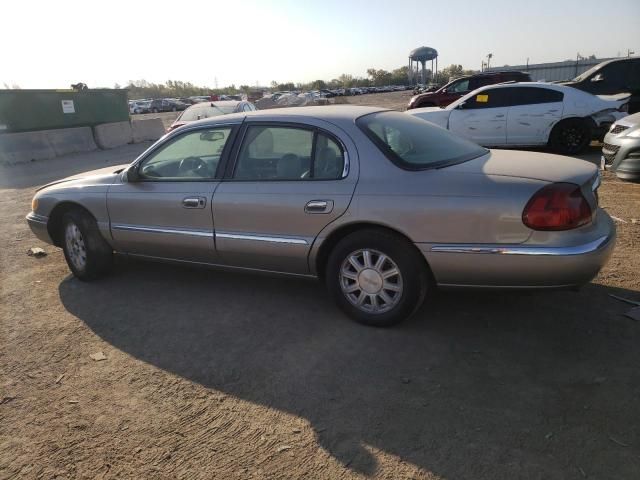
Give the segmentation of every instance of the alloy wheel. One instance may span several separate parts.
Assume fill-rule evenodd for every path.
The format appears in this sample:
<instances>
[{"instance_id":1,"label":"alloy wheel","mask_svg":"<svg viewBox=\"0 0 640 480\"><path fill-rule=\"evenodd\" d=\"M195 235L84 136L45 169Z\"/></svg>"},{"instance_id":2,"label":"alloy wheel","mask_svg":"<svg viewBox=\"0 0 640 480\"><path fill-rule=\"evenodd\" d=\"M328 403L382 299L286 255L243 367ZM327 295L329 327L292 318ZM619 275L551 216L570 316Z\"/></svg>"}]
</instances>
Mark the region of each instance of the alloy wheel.
<instances>
[{"instance_id":1,"label":"alloy wheel","mask_svg":"<svg viewBox=\"0 0 640 480\"><path fill-rule=\"evenodd\" d=\"M339 276L341 289L343 294L351 304L360 310L369 313L381 314L387 312L395 307L401 299L403 291L403 281L401 272L396 263L387 255L379 251L371 249L361 249L347 255L341 266Z\"/></svg>"},{"instance_id":2,"label":"alloy wheel","mask_svg":"<svg viewBox=\"0 0 640 480\"><path fill-rule=\"evenodd\" d=\"M65 229L65 240L69 257L74 266L79 270L84 270L86 266L87 257L85 244L83 235L75 223L68 223Z\"/></svg>"}]
</instances>

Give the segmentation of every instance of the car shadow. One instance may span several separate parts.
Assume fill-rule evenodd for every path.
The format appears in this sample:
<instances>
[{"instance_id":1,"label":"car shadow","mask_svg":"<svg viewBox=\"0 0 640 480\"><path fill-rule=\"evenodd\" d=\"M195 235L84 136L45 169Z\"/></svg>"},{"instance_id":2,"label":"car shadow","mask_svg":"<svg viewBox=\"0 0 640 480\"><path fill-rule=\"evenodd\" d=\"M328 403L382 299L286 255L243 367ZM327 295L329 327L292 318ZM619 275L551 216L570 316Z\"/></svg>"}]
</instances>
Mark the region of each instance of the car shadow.
<instances>
[{"instance_id":1,"label":"car shadow","mask_svg":"<svg viewBox=\"0 0 640 480\"><path fill-rule=\"evenodd\" d=\"M510 293L441 292L434 294L414 318L392 329L368 328L347 320L330 301L318 282L185 268L120 259L112 275L100 281L86 284L68 276L58 287L63 306L111 345L143 361L211 389L307 419L314 428L319 444L347 467L363 474L375 474L378 464L370 449L379 449L445 478L580 478L577 466L600 478L630 478L637 461L640 430L629 419L640 418L638 324L620 315L631 307L608 296L609 292L640 301L640 293L590 284L578 292ZM607 439L612 431L632 447L623 448Z\"/></svg>"}]
</instances>

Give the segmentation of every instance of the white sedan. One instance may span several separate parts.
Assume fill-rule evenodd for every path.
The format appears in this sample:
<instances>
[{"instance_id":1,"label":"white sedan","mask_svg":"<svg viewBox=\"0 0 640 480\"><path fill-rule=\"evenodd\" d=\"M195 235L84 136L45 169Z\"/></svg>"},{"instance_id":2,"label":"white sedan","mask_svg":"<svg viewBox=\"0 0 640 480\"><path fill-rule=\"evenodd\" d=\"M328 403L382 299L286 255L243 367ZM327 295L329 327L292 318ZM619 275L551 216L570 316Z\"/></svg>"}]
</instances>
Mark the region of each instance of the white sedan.
<instances>
[{"instance_id":1,"label":"white sedan","mask_svg":"<svg viewBox=\"0 0 640 480\"><path fill-rule=\"evenodd\" d=\"M584 149L593 138L599 138L613 122L627 115L629 95L598 96L566 86L545 83L524 82L492 85L477 89L444 108L433 107L413 109L406 112L464 136L483 146L532 146L547 145L563 153L576 153Z\"/></svg>"}]
</instances>

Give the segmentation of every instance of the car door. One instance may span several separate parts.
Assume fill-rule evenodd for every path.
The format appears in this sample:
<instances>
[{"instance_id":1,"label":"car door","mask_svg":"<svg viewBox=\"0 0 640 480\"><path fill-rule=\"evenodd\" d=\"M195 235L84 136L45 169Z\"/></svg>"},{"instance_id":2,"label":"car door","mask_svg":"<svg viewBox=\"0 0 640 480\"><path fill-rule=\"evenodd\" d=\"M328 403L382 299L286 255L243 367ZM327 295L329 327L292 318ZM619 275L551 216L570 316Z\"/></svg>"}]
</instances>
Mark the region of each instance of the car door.
<instances>
[{"instance_id":1,"label":"car door","mask_svg":"<svg viewBox=\"0 0 640 480\"><path fill-rule=\"evenodd\" d=\"M355 187L358 173L355 146L337 127L319 120L310 120L316 124L265 122L256 117L248 117L241 133L242 141L235 150L235 161L230 166L224 180L215 191L213 203L216 248L224 265L301 274L309 273L308 255L315 238L322 229L345 212L351 200Z\"/></svg>"},{"instance_id":2,"label":"car door","mask_svg":"<svg viewBox=\"0 0 640 480\"><path fill-rule=\"evenodd\" d=\"M487 146L506 145L506 124L509 101L509 87L486 89L478 92L469 98L452 111L449 117L449 130L464 136L481 145Z\"/></svg>"},{"instance_id":3,"label":"car door","mask_svg":"<svg viewBox=\"0 0 640 480\"><path fill-rule=\"evenodd\" d=\"M511 86L510 104L507 115L507 145L539 145L547 143L552 127L562 118L564 93L552 89L540 87L523 87Z\"/></svg>"},{"instance_id":4,"label":"car door","mask_svg":"<svg viewBox=\"0 0 640 480\"><path fill-rule=\"evenodd\" d=\"M130 176L132 181L125 181L111 186L107 194L107 206L109 211L111 234L117 251L148 256L200 262L215 262L215 255L211 201L213 193L219 181L221 163L232 143L236 127L231 125L191 129L171 137L154 149L131 167L132 173L123 175L123 180Z\"/></svg>"}]
</instances>

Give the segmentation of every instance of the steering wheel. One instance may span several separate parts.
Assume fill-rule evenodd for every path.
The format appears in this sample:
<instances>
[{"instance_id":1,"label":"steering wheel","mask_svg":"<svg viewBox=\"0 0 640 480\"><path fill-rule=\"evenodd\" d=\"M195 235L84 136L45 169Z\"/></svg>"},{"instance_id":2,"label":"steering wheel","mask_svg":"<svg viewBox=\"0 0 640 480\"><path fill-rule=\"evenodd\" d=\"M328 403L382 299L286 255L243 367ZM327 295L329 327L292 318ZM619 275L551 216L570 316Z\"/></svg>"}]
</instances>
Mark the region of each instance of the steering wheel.
<instances>
[{"instance_id":1,"label":"steering wheel","mask_svg":"<svg viewBox=\"0 0 640 480\"><path fill-rule=\"evenodd\" d=\"M178 173L181 174L192 173L198 175L196 176L204 177L208 176L208 166L206 162L201 158L196 156L190 156L181 160L178 169Z\"/></svg>"}]
</instances>

